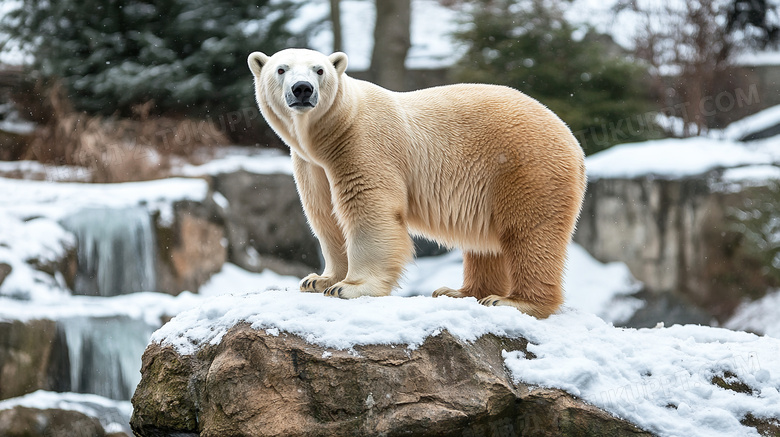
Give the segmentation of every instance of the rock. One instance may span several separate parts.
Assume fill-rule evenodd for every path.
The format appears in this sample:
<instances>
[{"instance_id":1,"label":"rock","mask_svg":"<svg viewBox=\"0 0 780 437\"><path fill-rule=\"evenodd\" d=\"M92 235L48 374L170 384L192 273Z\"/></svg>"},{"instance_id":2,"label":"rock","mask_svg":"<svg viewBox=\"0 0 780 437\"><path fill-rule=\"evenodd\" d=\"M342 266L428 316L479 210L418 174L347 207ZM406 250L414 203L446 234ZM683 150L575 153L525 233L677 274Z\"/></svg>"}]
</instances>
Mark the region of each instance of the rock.
<instances>
[{"instance_id":1,"label":"rock","mask_svg":"<svg viewBox=\"0 0 780 437\"><path fill-rule=\"evenodd\" d=\"M5 279L12 271L12 266L6 263L4 263L0 262L0 285L3 285L2 284Z\"/></svg>"},{"instance_id":2,"label":"rock","mask_svg":"<svg viewBox=\"0 0 780 437\"><path fill-rule=\"evenodd\" d=\"M158 291L176 295L185 290L195 292L215 273L220 271L227 258L227 247L223 225L215 220L209 206L189 201L176 202L173 208L173 222L164 224L159 215L156 219L157 263L156 274L157 282L156 287Z\"/></svg>"},{"instance_id":3,"label":"rock","mask_svg":"<svg viewBox=\"0 0 780 437\"><path fill-rule=\"evenodd\" d=\"M34 320L26 322L17 321L9 322L0 322L0 399L6 399L23 395L39 389L58 391L66 391L70 389L70 370L67 347L64 337L58 329L56 322L48 320Z\"/></svg>"},{"instance_id":4,"label":"rock","mask_svg":"<svg viewBox=\"0 0 780 437\"><path fill-rule=\"evenodd\" d=\"M281 274L290 274L302 277L321 268L318 242L310 230L303 211L292 176L285 174L256 174L241 170L236 172L214 175L212 181L212 188L223 196L223 205L218 205L217 212L224 224L229 245L228 260L233 263L247 270L257 272L269 267Z\"/></svg>"},{"instance_id":5,"label":"rock","mask_svg":"<svg viewBox=\"0 0 780 437\"><path fill-rule=\"evenodd\" d=\"M771 257L765 260L758 243L749 241L744 222L740 221L738 211L749 207L750 199L780 197L764 186L733 191L712 188L719 175L715 172L704 176L670 180L642 177L634 179L599 179L589 182L585 201L574 240L601 262L621 261L626 263L634 276L645 284L649 292L658 295L669 294L674 295L660 300L689 302L693 307L679 313L692 315L676 320L666 320L661 313L654 322L702 323L702 316L724 322L743 300L762 297L769 288L780 285L780 271L772 268ZM764 214L769 221L772 215Z\"/></svg>"},{"instance_id":6,"label":"rock","mask_svg":"<svg viewBox=\"0 0 780 437\"><path fill-rule=\"evenodd\" d=\"M58 274L62 275L66 285L72 289L75 285L78 271L78 266L77 247L64 247L62 256L55 259L45 260L37 259L30 259L26 262L31 265L34 269L42 271L56 278Z\"/></svg>"},{"instance_id":7,"label":"rock","mask_svg":"<svg viewBox=\"0 0 780 437\"><path fill-rule=\"evenodd\" d=\"M8 131L0 129L0 160L5 161L11 161L21 159L28 148L31 141L31 135Z\"/></svg>"},{"instance_id":8,"label":"rock","mask_svg":"<svg viewBox=\"0 0 780 437\"><path fill-rule=\"evenodd\" d=\"M131 425L137 436L183 435L216 436L268 436L395 435L429 436L533 435L544 436L567 435L637 436L649 434L559 390L540 389L514 383L503 363L502 350L526 350L527 341L486 335L471 343L460 340L445 331L429 338L417 349L379 345L359 346L350 351L328 349L310 344L300 337L284 333L273 335L240 323L227 332L219 344L205 346L194 355L180 355L170 346L150 345L143 356L142 379L132 399L134 409Z\"/></svg>"},{"instance_id":9,"label":"rock","mask_svg":"<svg viewBox=\"0 0 780 437\"><path fill-rule=\"evenodd\" d=\"M43 410L18 406L10 409L0 411L0 435L7 437L102 437L106 436L105 430L96 418L89 417L77 411L50 409ZM114 437L124 436L124 433L110 434Z\"/></svg>"}]
</instances>

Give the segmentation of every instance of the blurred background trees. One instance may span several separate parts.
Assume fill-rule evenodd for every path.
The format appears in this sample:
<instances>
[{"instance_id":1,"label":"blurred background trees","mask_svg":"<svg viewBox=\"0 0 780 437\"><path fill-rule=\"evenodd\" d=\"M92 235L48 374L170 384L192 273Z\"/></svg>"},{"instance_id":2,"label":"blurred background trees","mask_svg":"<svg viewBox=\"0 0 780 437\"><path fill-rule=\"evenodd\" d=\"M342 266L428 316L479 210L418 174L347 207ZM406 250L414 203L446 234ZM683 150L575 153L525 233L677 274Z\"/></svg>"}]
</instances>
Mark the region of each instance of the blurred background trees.
<instances>
[{"instance_id":1,"label":"blurred background trees","mask_svg":"<svg viewBox=\"0 0 780 437\"><path fill-rule=\"evenodd\" d=\"M648 89L647 68L636 62L607 36L597 34L594 30L578 28L566 20L563 13L564 2L552 0L532 0L520 2L512 0L480 0L471 10L471 26L457 37L468 47L465 57L456 66L456 76L460 81L495 83L511 86L541 101L562 118L578 136L586 152L591 154L620 142L639 141L658 133L644 115L653 108Z\"/></svg>"},{"instance_id":2,"label":"blurred background trees","mask_svg":"<svg viewBox=\"0 0 780 437\"><path fill-rule=\"evenodd\" d=\"M306 45L306 35L293 35L285 25L296 15L297 3L289 1L250 0L20 0L19 7L0 20L0 31L7 34L35 58L29 73L41 77L59 77L67 88L67 96L75 108L93 114L113 114L130 115L134 106L154 100L153 113L177 113L202 116L212 112L229 112L252 104L251 78L244 69L235 67L245 63L246 54L260 46L271 52L290 46Z\"/></svg>"},{"instance_id":3,"label":"blurred background trees","mask_svg":"<svg viewBox=\"0 0 780 437\"><path fill-rule=\"evenodd\" d=\"M71 108L91 115L129 117L152 118L156 116L210 118L254 107L251 78L243 66L246 54L259 48L269 53L284 48L311 45L310 36L331 26L334 50L350 44L341 18L344 8L374 3L376 15L373 31L374 43L367 71L350 73L395 90L406 90L420 72L408 72L405 64L411 45L412 12L417 0L320 0L322 17L302 17L306 4L299 0L61 0L55 1L21 0L0 21L0 34L9 35L4 48L20 44L34 62L25 67L23 89L35 98L25 100L34 121L45 122L44 116L55 112L42 96L56 80L63 84L59 108ZM697 0L673 2L615 0L614 16L628 10L637 19L632 23L633 47L621 46L589 25L587 17L572 23L565 13L576 0L438 0L439 5L457 9L465 19L456 38L465 50L455 53L445 75L428 71L423 86L458 81L498 83L514 87L543 102L569 124L589 154L618 143L644 140L666 134L655 125L657 112L680 106L686 110L669 114L680 118L685 129L675 134L694 135L726 123L736 112L705 115L697 102L722 90L742 86L741 77L732 70L733 56L746 48L761 49L775 44L778 38L778 0ZM267 129L239 134L229 129L230 142L274 144L275 136ZM437 26L438 17L425 17L428 26ZM349 22L350 26L371 24ZM37 97L40 108L33 109Z\"/></svg>"},{"instance_id":4,"label":"blurred background trees","mask_svg":"<svg viewBox=\"0 0 780 437\"><path fill-rule=\"evenodd\" d=\"M705 105L698 103L709 96L747 86L742 77L737 77L733 69L735 55L751 49L764 49L778 41L777 6L770 0L691 0L676 2L654 2L631 0L619 0L615 8L616 13L626 10L633 12L638 19L633 40L635 57L648 66L653 79L653 93L662 107L680 106L676 115L684 121L683 135L688 136L701 134L709 129L722 127L730 121L722 111L710 111Z\"/></svg>"}]
</instances>

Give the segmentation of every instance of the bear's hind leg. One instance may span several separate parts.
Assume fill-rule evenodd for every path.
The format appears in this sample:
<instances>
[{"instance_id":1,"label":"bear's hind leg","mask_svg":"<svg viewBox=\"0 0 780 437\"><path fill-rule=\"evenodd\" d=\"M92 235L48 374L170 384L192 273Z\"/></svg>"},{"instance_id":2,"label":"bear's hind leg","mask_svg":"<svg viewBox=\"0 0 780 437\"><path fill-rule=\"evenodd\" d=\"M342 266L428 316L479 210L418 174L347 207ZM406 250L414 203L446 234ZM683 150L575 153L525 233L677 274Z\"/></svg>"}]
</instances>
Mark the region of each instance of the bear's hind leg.
<instances>
[{"instance_id":1,"label":"bear's hind leg","mask_svg":"<svg viewBox=\"0 0 780 437\"><path fill-rule=\"evenodd\" d=\"M508 267L510 279L511 291L508 296L491 295L480 300L481 304L488 306L501 305L512 306L525 313L538 318L546 318L557 310L563 302L562 277L564 272L568 238L561 231L564 227L560 223L535 225L525 236L520 232L506 232L501 243Z\"/></svg>"},{"instance_id":2,"label":"bear's hind leg","mask_svg":"<svg viewBox=\"0 0 780 437\"><path fill-rule=\"evenodd\" d=\"M434 291L433 297L445 296L454 297L473 297L480 299L493 295L506 296L510 289L510 283L504 257L499 254L492 254L472 252L464 252L464 278L463 285L458 291L444 286Z\"/></svg>"}]
</instances>

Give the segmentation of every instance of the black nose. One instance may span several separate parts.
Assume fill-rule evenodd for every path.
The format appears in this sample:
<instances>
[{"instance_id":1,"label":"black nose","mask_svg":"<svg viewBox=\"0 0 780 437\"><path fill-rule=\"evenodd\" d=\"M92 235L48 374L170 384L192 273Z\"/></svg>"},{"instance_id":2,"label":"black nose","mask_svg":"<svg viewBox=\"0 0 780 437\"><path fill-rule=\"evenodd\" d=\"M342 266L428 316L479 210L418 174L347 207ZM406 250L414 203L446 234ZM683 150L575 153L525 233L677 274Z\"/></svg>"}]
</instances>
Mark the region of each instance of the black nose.
<instances>
[{"instance_id":1,"label":"black nose","mask_svg":"<svg viewBox=\"0 0 780 437\"><path fill-rule=\"evenodd\" d=\"M299 81L292 86L292 92L296 99L300 103L307 103L313 92L313 87L309 82Z\"/></svg>"}]
</instances>

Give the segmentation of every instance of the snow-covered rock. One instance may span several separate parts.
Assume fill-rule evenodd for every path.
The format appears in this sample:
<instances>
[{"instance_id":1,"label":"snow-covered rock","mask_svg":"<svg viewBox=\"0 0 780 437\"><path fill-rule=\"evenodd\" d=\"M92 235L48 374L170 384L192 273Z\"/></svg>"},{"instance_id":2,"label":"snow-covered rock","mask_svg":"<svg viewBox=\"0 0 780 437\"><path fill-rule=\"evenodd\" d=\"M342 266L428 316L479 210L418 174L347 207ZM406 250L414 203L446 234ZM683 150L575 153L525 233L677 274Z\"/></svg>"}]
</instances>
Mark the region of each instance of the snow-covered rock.
<instances>
[{"instance_id":1,"label":"snow-covered rock","mask_svg":"<svg viewBox=\"0 0 780 437\"><path fill-rule=\"evenodd\" d=\"M497 417L514 426L532 410L523 410L523 394L532 395L540 388L562 390L658 436L759 436L751 421L770 423L780 415L780 339L702 326L678 326L636 330L617 328L592 315L568 309L541 321L506 307L484 307L471 298L392 297L343 300L312 294L281 290L220 296L182 313L155 333L145 354L142 380L135 397L134 429L140 433L177 424L182 432L198 427L203 435L216 435L224 429L251 429L282 411L293 415L289 422L284 417L273 423L295 436L297 426L315 424L325 430L341 429L348 417L357 429L379 423L403 410L405 419L427 422L434 430L440 424L457 424L460 433L469 420L477 422L500 403L501 396L458 397L458 403L448 402L456 382L468 388L486 378L511 379L501 391L510 399L519 399L520 407ZM477 372L463 371L464 356L479 356ZM436 363L405 375L409 368L428 359ZM387 365L373 374L369 369L377 360ZM461 408L464 403L479 413L471 415ZM431 416L414 413L421 405Z\"/></svg>"},{"instance_id":2,"label":"snow-covered rock","mask_svg":"<svg viewBox=\"0 0 780 437\"><path fill-rule=\"evenodd\" d=\"M200 349L196 355L183 355L170 348L152 344L144 355L143 378L134 397L133 430L140 436L156 436L159 431L184 433L197 432L202 436L238 435L251 436L411 435L420 436L490 435L492 429L500 428L505 435L570 435L576 431L599 436L648 436L626 421L618 419L560 390L537 388L514 382L503 361L502 350L526 350L526 340L485 335L468 342L443 330L428 337L412 351L403 345L357 345L347 350L329 348L311 344L302 338L274 328L255 330L245 324L238 324L227 332L216 345Z\"/></svg>"}]
</instances>

